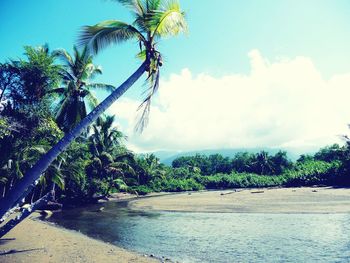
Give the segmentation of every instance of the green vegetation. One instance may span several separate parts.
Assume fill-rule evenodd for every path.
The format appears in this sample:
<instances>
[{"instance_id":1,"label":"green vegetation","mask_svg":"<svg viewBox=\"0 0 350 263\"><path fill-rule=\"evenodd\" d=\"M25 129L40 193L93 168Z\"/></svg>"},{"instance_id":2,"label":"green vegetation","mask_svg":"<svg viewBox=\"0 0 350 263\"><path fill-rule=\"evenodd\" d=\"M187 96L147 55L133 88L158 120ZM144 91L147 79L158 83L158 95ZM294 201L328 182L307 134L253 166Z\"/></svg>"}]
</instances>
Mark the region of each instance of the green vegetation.
<instances>
[{"instance_id":1,"label":"green vegetation","mask_svg":"<svg viewBox=\"0 0 350 263\"><path fill-rule=\"evenodd\" d=\"M135 19L131 25L117 20L108 20L92 26L85 26L80 37L80 44L84 46L81 52L74 47L74 59L65 51L57 51L50 54L47 47L41 47L36 50L30 47L26 50L29 61L12 62L9 66L10 69L14 68L14 74L5 71L4 78L12 80L12 76L18 75L14 80L22 90L14 88L7 90L7 86L15 86L6 81L2 90L1 99L5 99L6 108L9 104L11 110L17 110L16 105L24 104L28 107L38 104L38 110L49 116L53 106L59 105L55 120L65 133L58 141L52 144L47 153L43 155L33 164L28 165L24 176L16 170L16 177L21 180L14 186L11 181L8 193L3 197L0 207L0 221L29 194L41 179L54 167L56 177L61 177L61 166L63 162L58 161L59 155L69 148L73 141L86 132L88 128L96 120L146 72L149 85L148 93L140 107L145 109L136 128L141 130L146 125L150 108L151 99L159 86L160 68L163 64L162 55L157 49L157 45L162 37L174 36L187 30L187 25L178 1L119 0L119 2L130 9ZM94 74L101 73L99 69L92 64L92 52L97 53L106 46L110 44L117 44L127 40L136 40L140 50L138 56L143 62L135 72L103 101L87 115L85 103L87 99L94 107L96 104L90 92L91 88L112 87L104 84L92 84L88 81L93 78ZM109 193L111 183L123 185L115 176L122 170L116 167L112 156L108 157L105 153L102 160L97 157L95 168L114 173L113 177L109 174L102 180L90 178L91 185L96 185L96 189L104 188L103 194ZM49 103L51 97L47 95L56 93L61 94L61 100ZM65 64L60 66L54 65L53 61L58 55ZM3 96L5 91L10 94L9 100ZM57 183L53 181L52 190L53 192ZM63 84L64 88L58 88L58 84ZM59 185L63 186L62 179ZM6 184L3 189L6 191ZM7 168L12 166L8 164Z\"/></svg>"},{"instance_id":2,"label":"green vegetation","mask_svg":"<svg viewBox=\"0 0 350 263\"><path fill-rule=\"evenodd\" d=\"M58 202L72 204L92 202L116 192L128 192L142 194L153 192L166 191L170 192L249 187L298 186L320 185L350 186L348 173L350 161L349 146L334 145L322 149L312 156L303 154L296 162L289 161L286 152L280 151L273 155L263 151L256 153L241 152L230 158L219 154L207 155L182 156L174 160L171 167L161 164L154 154L137 156L124 147L125 136L114 126L114 116L102 115L63 153L51 164L26 198L27 202L35 202L51 190L55 190L55 197ZM2 93L0 127L0 165L0 196L5 196L23 177L28 169L71 129L87 114L85 104L95 100L91 95L89 88L102 88L112 91L113 86L105 84L98 84L89 82L94 72L103 73L93 63L92 57L75 49L74 59L64 50L51 52L45 47L25 47L26 60L8 62L0 65ZM89 71L80 76L73 77L73 73L85 71L71 68L76 64ZM41 78L33 80L32 73Z\"/></svg>"},{"instance_id":3,"label":"green vegetation","mask_svg":"<svg viewBox=\"0 0 350 263\"><path fill-rule=\"evenodd\" d=\"M64 50L50 51L47 45L39 47L25 47L25 59L15 60L0 64L0 195L3 200L12 192L19 191L15 188L25 181L24 193L17 193L12 199L19 203L22 198L27 202L33 203L51 191L55 200L60 203L71 204L90 203L116 192L128 192L140 194L164 191L170 192L249 187L298 186L320 185L350 186L350 150L348 140L345 146L334 145L322 149L312 156L303 154L295 163L289 160L286 152L280 151L273 155L263 151L256 153L241 152L231 157L225 157L219 154L209 155L182 156L174 160L171 167L161 164L155 154L137 155L129 151L124 144L125 136L113 125L114 117L101 114L105 108L126 91L145 71L149 82L149 92L142 104L144 110L138 128L142 128L146 124L151 98L158 87L160 67L163 63L161 55L156 49L156 40L162 36L174 35L187 29L179 6L175 1L161 7L159 1L120 1L132 10L136 19L132 25L117 21L109 21L86 27L80 41L87 45L80 50L74 46L74 54L70 55ZM105 45L133 39L140 43L140 51L138 55L144 62L138 70L121 86L122 92L111 85L93 82L94 76L102 73L101 68L93 64L93 53L98 53ZM92 92L95 89L103 89L114 94L100 109L93 110L98 103ZM44 155L54 146L51 156ZM35 179L32 183L27 171ZM37 171L38 159L41 166ZM88 114L91 109L93 115ZM85 123L80 122L85 118Z\"/></svg>"}]
</instances>

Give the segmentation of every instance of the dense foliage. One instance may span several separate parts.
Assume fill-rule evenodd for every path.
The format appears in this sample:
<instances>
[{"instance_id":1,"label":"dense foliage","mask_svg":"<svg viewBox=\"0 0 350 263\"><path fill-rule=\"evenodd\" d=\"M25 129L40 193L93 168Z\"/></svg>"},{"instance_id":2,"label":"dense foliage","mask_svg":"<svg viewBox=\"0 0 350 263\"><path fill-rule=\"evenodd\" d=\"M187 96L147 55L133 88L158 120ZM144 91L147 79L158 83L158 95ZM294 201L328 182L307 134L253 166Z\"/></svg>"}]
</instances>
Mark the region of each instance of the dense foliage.
<instances>
[{"instance_id":1,"label":"dense foliage","mask_svg":"<svg viewBox=\"0 0 350 263\"><path fill-rule=\"evenodd\" d=\"M322 149L313 155L302 155L295 163L288 159L286 152L280 151L273 155L263 151L256 153L242 152L230 157L225 157L219 154L206 155L183 156L174 160L171 166L166 166L153 154L135 155L124 146L125 137L114 125L114 116L101 116L87 131L72 144L68 150L59 156L37 183L26 201L33 202L54 188L57 201L70 204L74 203L91 202L116 192L125 191L141 194L163 191L189 191L207 189L218 189L248 187L299 186L319 185L350 186L350 154L348 142L345 146L333 145ZM91 82L93 75L102 73L99 67L93 64L93 57L85 50L80 51L74 47L74 56L70 56L65 50L50 52L47 46L37 48L25 47L25 59L0 64L0 197L5 195L24 175L26 170L30 167L86 114L89 104L96 105L96 98L91 94L91 89L102 88L111 92L114 88L110 85Z\"/></svg>"}]
</instances>

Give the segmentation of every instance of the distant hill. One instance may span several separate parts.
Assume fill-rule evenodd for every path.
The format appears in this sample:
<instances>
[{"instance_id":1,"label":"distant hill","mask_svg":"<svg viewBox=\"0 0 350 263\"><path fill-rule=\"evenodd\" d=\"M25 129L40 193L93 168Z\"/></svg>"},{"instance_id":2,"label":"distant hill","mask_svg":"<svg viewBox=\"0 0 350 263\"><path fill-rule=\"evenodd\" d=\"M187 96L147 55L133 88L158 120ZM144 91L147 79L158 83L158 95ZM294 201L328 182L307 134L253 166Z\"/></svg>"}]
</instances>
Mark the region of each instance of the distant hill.
<instances>
[{"instance_id":1,"label":"distant hill","mask_svg":"<svg viewBox=\"0 0 350 263\"><path fill-rule=\"evenodd\" d=\"M247 152L254 153L259 152L263 150L268 152L270 154L276 154L280 150L286 151L289 159L293 161L297 160L301 154L310 153L308 154L312 154L316 151L310 150L281 149L277 148L236 148L232 149L209 149L203 150L182 152L170 151L161 151L151 152L159 158L161 162L165 164L170 166L173 160L179 157L184 156L193 156L197 154L207 155L208 156L214 154L220 154L224 156L224 157L228 157L232 158L236 154L239 152Z\"/></svg>"}]
</instances>

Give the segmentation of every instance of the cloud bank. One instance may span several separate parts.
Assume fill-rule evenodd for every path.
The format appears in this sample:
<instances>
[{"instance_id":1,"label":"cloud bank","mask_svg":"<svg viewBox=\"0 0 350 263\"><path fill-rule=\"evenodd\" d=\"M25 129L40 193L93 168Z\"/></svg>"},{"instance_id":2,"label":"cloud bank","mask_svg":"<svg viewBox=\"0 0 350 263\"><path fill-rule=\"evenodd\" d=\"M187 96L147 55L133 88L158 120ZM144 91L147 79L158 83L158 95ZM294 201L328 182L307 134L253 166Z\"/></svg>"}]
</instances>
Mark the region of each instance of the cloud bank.
<instances>
[{"instance_id":1,"label":"cloud bank","mask_svg":"<svg viewBox=\"0 0 350 263\"><path fill-rule=\"evenodd\" d=\"M347 125L350 121L350 107L348 101L350 97L350 73L335 75L328 79L324 78L309 58L300 56L292 59L283 58L272 62L262 56L258 50L253 50L248 54L250 61L251 69L249 74L232 74L217 78L205 73L194 76L189 69L184 69L178 74L174 74L165 80L161 80L160 90L152 105L149 125L142 134L135 134L133 130L136 118L136 110L140 102L134 99L126 98L120 100L112 106L109 112L116 115L121 129L128 137L128 145L137 151L170 150L191 150L225 148L260 147L292 147L315 148L339 141L339 135L347 133Z\"/></svg>"}]
</instances>

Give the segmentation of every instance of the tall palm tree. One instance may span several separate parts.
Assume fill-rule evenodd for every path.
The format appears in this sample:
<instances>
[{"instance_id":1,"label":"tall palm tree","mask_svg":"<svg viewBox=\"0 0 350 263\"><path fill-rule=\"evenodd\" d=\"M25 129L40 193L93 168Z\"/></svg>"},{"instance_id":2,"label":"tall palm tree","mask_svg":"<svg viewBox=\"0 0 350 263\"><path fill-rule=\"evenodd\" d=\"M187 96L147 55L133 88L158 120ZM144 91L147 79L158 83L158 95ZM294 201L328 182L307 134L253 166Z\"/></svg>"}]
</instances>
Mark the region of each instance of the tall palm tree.
<instances>
[{"instance_id":1,"label":"tall palm tree","mask_svg":"<svg viewBox=\"0 0 350 263\"><path fill-rule=\"evenodd\" d=\"M157 41L160 37L175 35L186 30L186 22L178 1L147 0L120 0L118 1L131 9L135 18L134 24L129 24L116 20L103 22L93 26L88 26L84 28L81 39L82 44L87 44L89 48L97 53L108 44L115 43L119 43L128 40L138 40L140 48L140 57L144 57L144 61L138 69L120 86L109 96L93 110L78 124L67 134L27 172L23 179L5 197L0 203L0 218L4 217L8 210L15 206L30 185L34 183L62 151L64 151L74 139L78 136L90 125L110 106L122 95L146 72L148 73L148 79L151 84L148 96L144 99L145 110L142 117L146 117L150 108L149 104L154 93L157 89L159 84L159 68L162 64L161 54L156 47ZM148 118L141 118L140 127L144 127Z\"/></svg>"},{"instance_id":2,"label":"tall palm tree","mask_svg":"<svg viewBox=\"0 0 350 263\"><path fill-rule=\"evenodd\" d=\"M115 127L113 125L115 117L113 116L107 116L105 117L99 117L96 121L96 123L92 125L93 132L89 138L90 144L90 150L93 155L96 156L103 152L113 153L115 150L121 146L121 140L126 137Z\"/></svg>"},{"instance_id":3,"label":"tall palm tree","mask_svg":"<svg viewBox=\"0 0 350 263\"><path fill-rule=\"evenodd\" d=\"M91 83L90 81L97 75L102 74L101 68L93 64L93 58L86 47L80 52L75 45L74 47L74 55L73 57L66 51L62 49L54 51L54 55L61 59L64 65L63 69L61 72L64 87L54 89L49 92L59 94L61 99L58 105L58 109L56 113L56 119L59 126L66 132L70 130L84 118L87 116L87 102L91 109L95 108L99 102L90 89L102 89L111 92L115 89L114 86L101 83Z\"/></svg>"},{"instance_id":4,"label":"tall palm tree","mask_svg":"<svg viewBox=\"0 0 350 263\"><path fill-rule=\"evenodd\" d=\"M84 28L80 39L82 44L86 44L94 53L98 53L101 49L111 44L132 40L138 41L140 50L137 56L145 61L144 71L147 71L147 80L149 84L147 94L139 108L144 108L141 117L136 127L137 130L142 130L147 125L150 108L151 99L159 87L160 68L163 63L161 54L157 49L157 41L162 37L174 35L187 30L187 25L184 17L184 13L181 10L179 2L175 0L113 0L119 2L131 10L135 20L130 24L117 20L110 20L104 21L93 26L87 26Z\"/></svg>"},{"instance_id":5,"label":"tall palm tree","mask_svg":"<svg viewBox=\"0 0 350 263\"><path fill-rule=\"evenodd\" d=\"M134 178L137 177L135 172L132 166L133 162L133 155L127 151L125 149L121 143L121 141L124 137L122 133L114 126L113 128L114 116L98 117L95 124L91 125L93 130L89 138L89 144L90 150L93 156L93 160L87 168L88 177L93 180L103 182L108 185L103 194L107 196L112 188L113 187L121 188L120 186L125 187L130 178ZM99 189L92 189L90 195Z\"/></svg>"},{"instance_id":6,"label":"tall palm tree","mask_svg":"<svg viewBox=\"0 0 350 263\"><path fill-rule=\"evenodd\" d=\"M274 172L273 163L267 151L262 151L256 154L256 160L254 163L256 170L255 168L255 172L261 175L267 174L271 174Z\"/></svg>"},{"instance_id":7,"label":"tall palm tree","mask_svg":"<svg viewBox=\"0 0 350 263\"><path fill-rule=\"evenodd\" d=\"M165 177L165 170L163 166L160 162L158 158L153 154L147 154L147 155L138 159L137 162L140 169L140 174L139 183L141 184L145 184L152 180L157 179L164 179Z\"/></svg>"}]
</instances>

